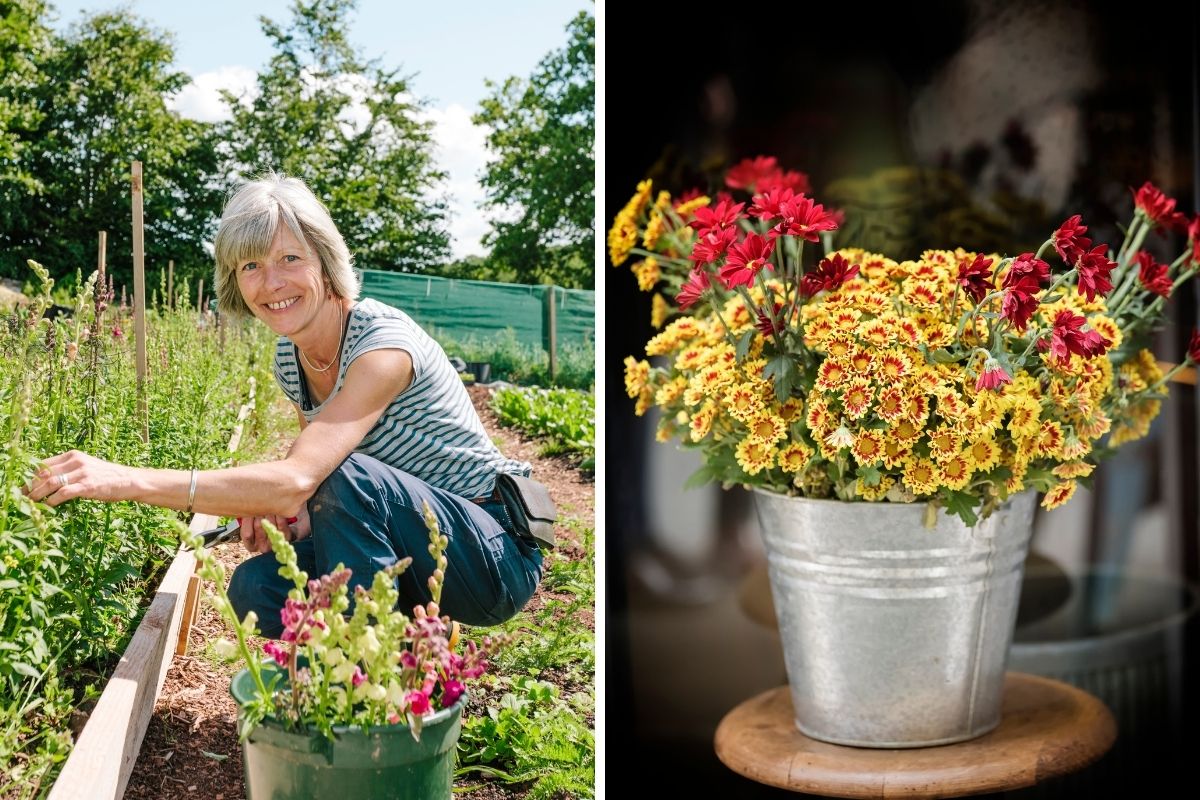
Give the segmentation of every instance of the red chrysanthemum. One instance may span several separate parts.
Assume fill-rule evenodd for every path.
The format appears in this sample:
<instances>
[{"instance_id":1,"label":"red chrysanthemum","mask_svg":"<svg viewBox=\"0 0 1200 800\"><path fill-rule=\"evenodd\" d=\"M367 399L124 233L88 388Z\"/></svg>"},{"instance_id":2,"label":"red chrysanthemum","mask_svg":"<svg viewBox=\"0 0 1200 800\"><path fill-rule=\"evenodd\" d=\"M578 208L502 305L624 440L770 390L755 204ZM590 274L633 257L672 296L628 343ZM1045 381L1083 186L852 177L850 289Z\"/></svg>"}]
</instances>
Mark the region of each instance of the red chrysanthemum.
<instances>
[{"instance_id":1,"label":"red chrysanthemum","mask_svg":"<svg viewBox=\"0 0 1200 800\"><path fill-rule=\"evenodd\" d=\"M1188 221L1185 215L1175 210L1176 206L1176 200L1167 196L1160 190L1147 181L1134 194L1135 207L1143 212L1156 224L1182 232L1188 227Z\"/></svg>"},{"instance_id":2,"label":"red chrysanthemum","mask_svg":"<svg viewBox=\"0 0 1200 800\"><path fill-rule=\"evenodd\" d=\"M757 309L757 320L755 327L765 336L781 333L787 324L780 314L783 307L782 303L776 302L774 305L773 314L769 314L763 309ZM778 322L772 322L772 316L778 319Z\"/></svg>"},{"instance_id":3,"label":"red chrysanthemum","mask_svg":"<svg viewBox=\"0 0 1200 800\"><path fill-rule=\"evenodd\" d=\"M1087 226L1081 224L1081 215L1074 215L1065 221L1057 230L1053 236L1054 246L1062 259L1069 266L1074 266L1079 257L1083 255L1091 246L1091 240L1083 235L1088 230Z\"/></svg>"},{"instance_id":4,"label":"red chrysanthemum","mask_svg":"<svg viewBox=\"0 0 1200 800\"><path fill-rule=\"evenodd\" d=\"M1139 281L1146 290L1165 298L1169 297L1172 289L1172 281L1169 276L1169 267L1164 264L1157 263L1151 254L1144 251L1139 251L1136 256L1136 260L1139 265Z\"/></svg>"},{"instance_id":5,"label":"red chrysanthemum","mask_svg":"<svg viewBox=\"0 0 1200 800\"><path fill-rule=\"evenodd\" d=\"M1200 362L1200 328L1193 331L1188 346L1187 357L1192 363L1196 363Z\"/></svg>"},{"instance_id":6,"label":"red chrysanthemum","mask_svg":"<svg viewBox=\"0 0 1200 800\"><path fill-rule=\"evenodd\" d=\"M754 192L759 181L780 171L775 157L759 156L753 159L747 158L730 168L727 172L725 182L728 187L734 189L742 189Z\"/></svg>"},{"instance_id":7,"label":"red chrysanthemum","mask_svg":"<svg viewBox=\"0 0 1200 800\"><path fill-rule=\"evenodd\" d=\"M813 199L803 195L798 195L780 204L780 222L773 227L768 234L774 237L781 235L799 236L811 242L818 242L820 232L837 230L838 223L834 215L826 211L823 205L815 203Z\"/></svg>"},{"instance_id":8,"label":"red chrysanthemum","mask_svg":"<svg viewBox=\"0 0 1200 800\"><path fill-rule=\"evenodd\" d=\"M812 190L807 174L792 170L786 171L776 170L776 172L762 177L755 184L755 193L762 193L781 188L786 188L798 194L807 194Z\"/></svg>"},{"instance_id":9,"label":"red chrysanthemum","mask_svg":"<svg viewBox=\"0 0 1200 800\"><path fill-rule=\"evenodd\" d=\"M992 259L978 254L971 263L964 262L960 264L957 276L958 284L969 297L977 304L986 296L992 286Z\"/></svg>"},{"instance_id":10,"label":"red chrysanthemum","mask_svg":"<svg viewBox=\"0 0 1200 800\"><path fill-rule=\"evenodd\" d=\"M1192 248L1191 260L1193 265L1200 264L1200 213L1189 223L1187 230L1188 238Z\"/></svg>"},{"instance_id":11,"label":"red chrysanthemum","mask_svg":"<svg viewBox=\"0 0 1200 800\"><path fill-rule=\"evenodd\" d=\"M1093 301L1097 295L1106 295L1113 288L1109 279L1111 272L1116 266L1115 262L1109 260L1106 255L1107 247L1101 243L1080 257L1077 265L1078 273L1078 290L1080 295L1086 295L1089 302Z\"/></svg>"},{"instance_id":12,"label":"red chrysanthemum","mask_svg":"<svg viewBox=\"0 0 1200 800\"><path fill-rule=\"evenodd\" d=\"M774 249L774 242L754 233L749 233L743 241L730 247L725 264L720 268L719 277L723 285L729 289L742 285L747 286L752 284L756 275L764 268L774 269L769 259Z\"/></svg>"},{"instance_id":13,"label":"red chrysanthemum","mask_svg":"<svg viewBox=\"0 0 1200 800\"><path fill-rule=\"evenodd\" d=\"M720 258L736 240L738 231L734 228L714 228L697 240L689 257L696 265L711 263Z\"/></svg>"},{"instance_id":14,"label":"red chrysanthemum","mask_svg":"<svg viewBox=\"0 0 1200 800\"><path fill-rule=\"evenodd\" d=\"M1072 353L1087 357L1103 354L1110 345L1110 341L1094 330L1083 331L1082 327L1087 322L1086 318L1067 309L1059 310L1053 322L1051 340L1049 348L1053 358L1063 362L1067 361Z\"/></svg>"},{"instance_id":15,"label":"red chrysanthemum","mask_svg":"<svg viewBox=\"0 0 1200 800\"><path fill-rule=\"evenodd\" d=\"M814 271L805 274L801 280L800 293L806 297L811 297L823 290L830 290L838 288L847 281L857 276L859 269L858 264L852 264L839 254L834 254L832 258L822 259Z\"/></svg>"},{"instance_id":16,"label":"red chrysanthemum","mask_svg":"<svg viewBox=\"0 0 1200 800\"><path fill-rule=\"evenodd\" d=\"M682 286L680 291L676 298L681 310L686 310L698 301L710 285L709 275L701 268L697 267L692 269L688 278Z\"/></svg>"},{"instance_id":17,"label":"red chrysanthemum","mask_svg":"<svg viewBox=\"0 0 1200 800\"><path fill-rule=\"evenodd\" d=\"M694 213L695 218L688 224L695 229L701 238L712 231L735 227L738 220L742 217L741 213L745 205L744 203L734 203L723 199L714 207L701 207L696 209Z\"/></svg>"},{"instance_id":18,"label":"red chrysanthemum","mask_svg":"<svg viewBox=\"0 0 1200 800\"><path fill-rule=\"evenodd\" d=\"M1049 266L1043 261L1034 257L1033 253L1024 253L1015 259L1009 267L1002 281L1002 287L1005 291L1001 311L1003 317L1019 331L1024 331L1030 318L1041 302L1036 296L1042 284L1049 276Z\"/></svg>"}]
</instances>

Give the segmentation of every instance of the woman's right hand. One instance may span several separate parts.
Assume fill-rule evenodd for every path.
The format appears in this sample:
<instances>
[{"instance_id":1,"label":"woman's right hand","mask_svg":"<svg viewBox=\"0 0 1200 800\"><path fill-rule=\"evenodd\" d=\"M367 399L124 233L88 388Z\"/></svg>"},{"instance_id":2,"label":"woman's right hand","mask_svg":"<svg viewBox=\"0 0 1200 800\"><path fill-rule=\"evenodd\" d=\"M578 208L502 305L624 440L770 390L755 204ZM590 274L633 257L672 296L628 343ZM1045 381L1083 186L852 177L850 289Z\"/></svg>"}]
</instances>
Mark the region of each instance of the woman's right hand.
<instances>
[{"instance_id":1,"label":"woman's right hand","mask_svg":"<svg viewBox=\"0 0 1200 800\"><path fill-rule=\"evenodd\" d=\"M311 532L307 507L303 505L296 516L288 517L275 515L248 517L240 518L241 525L240 534L243 545L249 553L265 553L271 550L269 539L262 525L264 520L269 522L282 532L288 541L294 542L307 537Z\"/></svg>"}]
</instances>

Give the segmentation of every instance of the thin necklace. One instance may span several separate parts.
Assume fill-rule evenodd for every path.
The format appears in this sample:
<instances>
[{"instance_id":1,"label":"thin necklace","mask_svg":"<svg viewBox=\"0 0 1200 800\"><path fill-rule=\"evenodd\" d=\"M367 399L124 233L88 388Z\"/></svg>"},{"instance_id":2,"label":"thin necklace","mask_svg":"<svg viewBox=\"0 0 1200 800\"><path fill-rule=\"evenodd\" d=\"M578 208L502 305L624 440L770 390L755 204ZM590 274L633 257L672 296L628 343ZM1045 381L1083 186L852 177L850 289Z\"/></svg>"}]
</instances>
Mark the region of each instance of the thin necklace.
<instances>
[{"instance_id":1,"label":"thin necklace","mask_svg":"<svg viewBox=\"0 0 1200 800\"><path fill-rule=\"evenodd\" d=\"M345 332L347 326L343 324L343 329L340 336L338 351L333 360L323 368L317 368L305 357L303 352L300 348L296 348L299 352L302 361L311 369L317 373L323 373L327 371L336 363L340 361L341 350L344 342Z\"/></svg>"}]
</instances>

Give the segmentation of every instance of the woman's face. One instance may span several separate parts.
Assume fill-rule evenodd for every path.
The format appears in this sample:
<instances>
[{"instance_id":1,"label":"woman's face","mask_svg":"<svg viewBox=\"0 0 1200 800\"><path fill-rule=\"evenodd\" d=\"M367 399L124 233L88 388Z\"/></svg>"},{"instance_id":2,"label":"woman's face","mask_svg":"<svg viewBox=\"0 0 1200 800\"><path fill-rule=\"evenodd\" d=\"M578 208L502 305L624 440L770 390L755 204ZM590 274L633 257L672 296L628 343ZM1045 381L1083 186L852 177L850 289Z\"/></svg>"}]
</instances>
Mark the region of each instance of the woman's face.
<instances>
[{"instance_id":1,"label":"woman's face","mask_svg":"<svg viewBox=\"0 0 1200 800\"><path fill-rule=\"evenodd\" d=\"M244 262L237 269L237 281L242 297L255 316L262 320L274 332L291 338L311 325L326 299L326 290L319 261L314 253L310 254L303 242L294 235L286 225L279 225L268 254L260 260Z\"/></svg>"}]
</instances>

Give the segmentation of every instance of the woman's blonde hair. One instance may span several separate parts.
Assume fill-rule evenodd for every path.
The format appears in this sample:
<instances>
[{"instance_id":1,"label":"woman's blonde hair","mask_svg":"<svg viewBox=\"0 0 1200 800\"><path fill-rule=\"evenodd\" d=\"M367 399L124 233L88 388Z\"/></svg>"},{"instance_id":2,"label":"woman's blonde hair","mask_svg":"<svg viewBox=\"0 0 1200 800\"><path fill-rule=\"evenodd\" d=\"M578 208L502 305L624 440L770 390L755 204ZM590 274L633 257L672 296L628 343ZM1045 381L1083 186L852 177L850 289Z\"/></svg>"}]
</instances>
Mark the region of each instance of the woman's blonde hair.
<instances>
[{"instance_id":1,"label":"woman's blonde hair","mask_svg":"<svg viewBox=\"0 0 1200 800\"><path fill-rule=\"evenodd\" d=\"M360 283L352 265L352 258L326 207L300 179L285 176L272 171L257 179L243 184L232 193L225 206L214 243L216 265L214 283L220 313L247 316L253 315L239 291L236 273L243 263L262 259L267 255L281 222L306 246L310 256L315 252L325 278L334 294L341 298L358 299Z\"/></svg>"}]
</instances>

